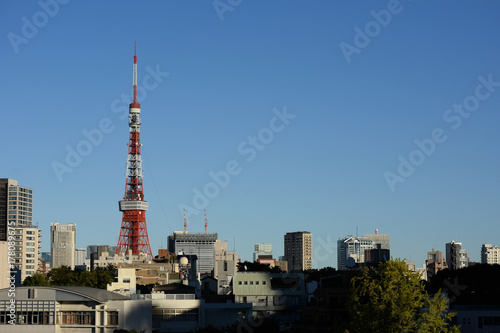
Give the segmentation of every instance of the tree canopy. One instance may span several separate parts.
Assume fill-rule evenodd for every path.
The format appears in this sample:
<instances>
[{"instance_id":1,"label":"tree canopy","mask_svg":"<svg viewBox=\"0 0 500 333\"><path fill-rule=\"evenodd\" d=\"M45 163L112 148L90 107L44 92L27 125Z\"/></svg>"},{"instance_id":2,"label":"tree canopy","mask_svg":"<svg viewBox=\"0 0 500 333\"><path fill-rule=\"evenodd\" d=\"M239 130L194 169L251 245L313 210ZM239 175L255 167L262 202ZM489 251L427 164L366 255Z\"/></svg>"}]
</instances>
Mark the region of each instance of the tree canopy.
<instances>
[{"instance_id":1,"label":"tree canopy","mask_svg":"<svg viewBox=\"0 0 500 333\"><path fill-rule=\"evenodd\" d=\"M102 289L106 289L108 284L114 281L116 274L115 268L111 265L105 268L99 267L93 270L92 272L84 270L73 270L67 266L63 266L51 269L45 278L42 274L36 273L31 277L27 277L23 282L23 286L84 286Z\"/></svg>"},{"instance_id":2,"label":"tree canopy","mask_svg":"<svg viewBox=\"0 0 500 333\"><path fill-rule=\"evenodd\" d=\"M348 299L347 309L351 320L349 332L459 332L459 327L449 325L454 313L448 313L447 298L439 292L432 296L426 292L424 283L419 274L409 271L404 261L397 259L380 264L378 268L373 269L361 268L361 276L351 279L352 287Z\"/></svg>"},{"instance_id":3,"label":"tree canopy","mask_svg":"<svg viewBox=\"0 0 500 333\"><path fill-rule=\"evenodd\" d=\"M261 263L245 261L246 262L241 262L237 263L237 268L239 272L250 271L262 271L278 273L282 272L280 268L276 266L275 266L271 268L269 264L261 264Z\"/></svg>"}]
</instances>

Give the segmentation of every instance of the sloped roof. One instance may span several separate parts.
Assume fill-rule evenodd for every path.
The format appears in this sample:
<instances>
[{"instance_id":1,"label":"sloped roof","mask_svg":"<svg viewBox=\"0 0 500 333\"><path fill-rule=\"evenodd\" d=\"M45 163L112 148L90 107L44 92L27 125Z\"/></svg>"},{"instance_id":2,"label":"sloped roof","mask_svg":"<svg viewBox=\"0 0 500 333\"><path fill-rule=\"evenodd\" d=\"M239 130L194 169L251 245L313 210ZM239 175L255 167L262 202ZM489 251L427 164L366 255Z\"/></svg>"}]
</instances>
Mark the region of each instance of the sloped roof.
<instances>
[{"instance_id":1,"label":"sloped roof","mask_svg":"<svg viewBox=\"0 0 500 333\"><path fill-rule=\"evenodd\" d=\"M24 287L17 287L16 290L23 289L45 289L59 291L63 291L67 292L94 300L98 302L105 302L111 300L130 300L130 297L125 296L114 292L107 291L107 290L89 287L75 286L28 286Z\"/></svg>"}]
</instances>

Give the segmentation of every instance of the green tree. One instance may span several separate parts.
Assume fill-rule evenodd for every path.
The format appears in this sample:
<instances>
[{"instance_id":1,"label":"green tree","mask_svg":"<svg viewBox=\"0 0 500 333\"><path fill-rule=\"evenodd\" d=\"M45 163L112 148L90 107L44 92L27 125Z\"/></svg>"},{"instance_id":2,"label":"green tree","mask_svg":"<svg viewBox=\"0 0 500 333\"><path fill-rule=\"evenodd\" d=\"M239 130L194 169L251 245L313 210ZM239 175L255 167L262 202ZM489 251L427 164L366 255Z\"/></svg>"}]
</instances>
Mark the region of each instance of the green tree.
<instances>
[{"instance_id":1,"label":"green tree","mask_svg":"<svg viewBox=\"0 0 500 333\"><path fill-rule=\"evenodd\" d=\"M114 269L112 265L107 265L109 266L105 268L97 267L93 272L95 275L96 281L96 283L95 288L106 289L107 285L113 282L116 275L114 273Z\"/></svg>"},{"instance_id":2,"label":"green tree","mask_svg":"<svg viewBox=\"0 0 500 333\"><path fill-rule=\"evenodd\" d=\"M40 273L35 273L31 276L29 276L25 278L22 285L25 286L49 286L50 284L49 280L42 274Z\"/></svg>"},{"instance_id":3,"label":"green tree","mask_svg":"<svg viewBox=\"0 0 500 333\"><path fill-rule=\"evenodd\" d=\"M249 271L253 271L253 272L257 271L261 271L279 273L282 271L279 267L275 266L271 268L269 264L263 264L256 262L252 262L244 261L246 262L241 262L237 263L237 268L239 272Z\"/></svg>"},{"instance_id":4,"label":"green tree","mask_svg":"<svg viewBox=\"0 0 500 333\"><path fill-rule=\"evenodd\" d=\"M78 284L77 274L68 266L63 266L52 268L47 275L49 279L51 285L56 286L77 286Z\"/></svg>"},{"instance_id":5,"label":"green tree","mask_svg":"<svg viewBox=\"0 0 500 333\"><path fill-rule=\"evenodd\" d=\"M90 272L85 270L72 270L67 266L63 266L51 269L48 275L49 280L51 285L56 286L81 286L106 289L108 284L114 281L117 272L112 265L105 268L98 267L94 271Z\"/></svg>"},{"instance_id":6,"label":"green tree","mask_svg":"<svg viewBox=\"0 0 500 333\"><path fill-rule=\"evenodd\" d=\"M350 327L350 332L459 332L459 327L450 325L450 321L455 314L448 312L447 299L439 292L431 298L426 291L424 281L420 279L420 274L409 271L404 261L397 259L380 264L378 268L370 270L366 267L361 269L361 276L353 278L351 291L348 297L348 311L351 320Z\"/></svg>"},{"instance_id":7,"label":"green tree","mask_svg":"<svg viewBox=\"0 0 500 333\"><path fill-rule=\"evenodd\" d=\"M93 272L88 271L84 270L79 270L81 271L77 271L77 285L82 286L97 288L98 282L96 274Z\"/></svg>"}]
</instances>

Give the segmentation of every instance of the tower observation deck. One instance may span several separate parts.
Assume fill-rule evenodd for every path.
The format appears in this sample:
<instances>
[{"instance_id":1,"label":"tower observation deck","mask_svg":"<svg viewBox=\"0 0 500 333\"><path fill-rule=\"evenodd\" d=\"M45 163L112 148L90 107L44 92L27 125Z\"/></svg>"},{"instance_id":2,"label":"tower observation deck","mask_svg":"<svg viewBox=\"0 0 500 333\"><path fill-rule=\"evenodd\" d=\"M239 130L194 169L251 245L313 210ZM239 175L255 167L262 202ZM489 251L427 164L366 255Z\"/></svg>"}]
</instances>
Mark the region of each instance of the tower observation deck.
<instances>
[{"instance_id":1,"label":"tower observation deck","mask_svg":"<svg viewBox=\"0 0 500 333\"><path fill-rule=\"evenodd\" d=\"M144 200L142 162L141 155L140 130L141 123L140 114L141 112L140 105L137 101L137 58L135 50L134 53L133 82L133 99L129 107L129 131L128 152L125 194L123 200L119 201L119 209L123 214L122 221L118 243L115 254L129 253L127 252L132 249L132 254L146 253L149 259L153 259L149 241L146 222L146 212L148 209L148 202Z\"/></svg>"}]
</instances>

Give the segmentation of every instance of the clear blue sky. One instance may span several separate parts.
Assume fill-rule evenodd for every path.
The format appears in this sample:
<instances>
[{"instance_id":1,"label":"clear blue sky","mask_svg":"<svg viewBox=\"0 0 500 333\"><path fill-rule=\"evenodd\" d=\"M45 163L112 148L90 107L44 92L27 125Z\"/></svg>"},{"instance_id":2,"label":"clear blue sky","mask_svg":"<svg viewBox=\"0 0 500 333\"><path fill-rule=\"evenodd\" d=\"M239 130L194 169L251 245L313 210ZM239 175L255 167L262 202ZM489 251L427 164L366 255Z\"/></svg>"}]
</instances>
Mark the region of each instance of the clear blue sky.
<instances>
[{"instance_id":1,"label":"clear blue sky","mask_svg":"<svg viewBox=\"0 0 500 333\"><path fill-rule=\"evenodd\" d=\"M444 251L446 241L461 241L474 261L479 261L482 243L500 244L500 45L500 3L495 1L356 1L230 1L196 1L133 2L129 1L69 1L56 7L53 0L32 1L5 1L1 3L2 67L0 87L2 94L2 153L0 177L13 178L35 190L34 220L43 230L43 250L50 250L50 222L77 223L77 246L117 243L122 217L117 204L124 194L128 131L127 121L119 118L131 99L133 44L137 39L139 84L149 89L141 97L145 196L151 205L146 217L153 254L166 245L166 236L183 228L182 205L189 206L188 231L203 232L204 216L194 211L194 188L201 190L212 181L210 173L225 170L228 163L238 163L227 187L207 190L219 192L197 207L206 206L210 230L233 246L233 239L240 258L251 260L254 243L272 243L275 257L283 254L283 234L304 229L314 233L315 268L337 265L336 240L350 234L373 233L376 228L391 235L391 255L424 264L426 252L434 248ZM83 132L99 129L100 124L108 132L89 145ZM67 165L67 147L87 154ZM54 163L72 170L56 175ZM283 121L275 116L286 112L290 115ZM414 141L424 142L422 149ZM406 163L416 164L411 170Z\"/></svg>"}]
</instances>

